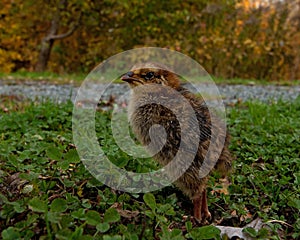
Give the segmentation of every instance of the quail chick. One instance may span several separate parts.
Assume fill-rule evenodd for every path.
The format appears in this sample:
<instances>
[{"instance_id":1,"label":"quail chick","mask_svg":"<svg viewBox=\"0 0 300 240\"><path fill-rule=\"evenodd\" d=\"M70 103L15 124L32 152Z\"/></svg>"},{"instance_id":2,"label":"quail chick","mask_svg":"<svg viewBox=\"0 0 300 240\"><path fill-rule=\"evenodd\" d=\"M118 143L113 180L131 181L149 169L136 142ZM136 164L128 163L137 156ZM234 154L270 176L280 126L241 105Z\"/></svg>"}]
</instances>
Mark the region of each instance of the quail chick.
<instances>
[{"instance_id":1,"label":"quail chick","mask_svg":"<svg viewBox=\"0 0 300 240\"><path fill-rule=\"evenodd\" d=\"M225 177L230 170L232 158L228 149L229 141L229 135L224 129L221 121L210 113L204 101L201 97L197 97L192 93L181 85L177 75L164 65L157 63L148 62L133 66L131 70L121 77L122 80L128 83L132 90L128 108L128 118L133 131L137 138L143 145L147 146L151 145L151 127L159 125L163 127L166 134L166 138L165 142L160 142L158 137L158 142L164 145L159 149L147 149L151 152L154 152L153 158L160 164L164 166L171 162L181 147L179 146L183 146L183 154L180 156L190 156L190 151L189 146L194 144L188 139L193 139L196 131L192 130L194 124L200 131L196 135L198 142L191 163L185 172L175 181L175 185L186 195L192 200L194 206L193 213L194 218L203 223L207 219L211 218L207 203L206 188L208 175L200 177L199 172L209 148L212 148L212 154L219 152L218 157L215 161L209 159L208 164L205 165L210 169L219 171L222 177ZM176 103L176 94L170 94L170 89L186 99L188 103L192 108L196 117L196 121L191 121L191 114L187 113L179 100ZM159 103L158 98L164 99L164 102L171 102L167 107ZM212 135L212 118L218 123L214 125L216 129ZM178 111L183 117L184 124L180 124L178 117ZM180 164L171 171L175 172L181 169ZM182 134L189 135L181 144L183 138ZM181 158L180 163L185 164L185 157ZM221 136L225 141L221 142Z\"/></svg>"}]
</instances>

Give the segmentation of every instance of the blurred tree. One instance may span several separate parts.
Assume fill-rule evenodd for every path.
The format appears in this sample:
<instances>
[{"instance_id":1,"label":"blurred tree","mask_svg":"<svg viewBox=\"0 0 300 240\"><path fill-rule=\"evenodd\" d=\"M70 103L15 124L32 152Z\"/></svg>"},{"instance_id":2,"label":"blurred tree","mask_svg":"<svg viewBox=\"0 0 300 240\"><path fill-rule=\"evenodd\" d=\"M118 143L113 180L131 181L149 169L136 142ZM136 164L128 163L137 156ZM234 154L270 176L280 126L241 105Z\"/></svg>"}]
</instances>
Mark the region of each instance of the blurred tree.
<instances>
[{"instance_id":1,"label":"blurred tree","mask_svg":"<svg viewBox=\"0 0 300 240\"><path fill-rule=\"evenodd\" d=\"M73 17L74 11L73 13L69 12L68 3L71 1L63 0L59 0L53 8L53 10L50 28L46 36L42 39L39 53L38 60L35 67L35 71L45 71L49 60L51 51L55 40L62 39L68 37L74 33L74 32L80 24L81 15L81 11L79 10L78 16ZM58 34L63 19L63 15L68 16L75 22L70 23L68 27L69 28L66 32ZM73 20L76 17L76 20Z\"/></svg>"}]
</instances>

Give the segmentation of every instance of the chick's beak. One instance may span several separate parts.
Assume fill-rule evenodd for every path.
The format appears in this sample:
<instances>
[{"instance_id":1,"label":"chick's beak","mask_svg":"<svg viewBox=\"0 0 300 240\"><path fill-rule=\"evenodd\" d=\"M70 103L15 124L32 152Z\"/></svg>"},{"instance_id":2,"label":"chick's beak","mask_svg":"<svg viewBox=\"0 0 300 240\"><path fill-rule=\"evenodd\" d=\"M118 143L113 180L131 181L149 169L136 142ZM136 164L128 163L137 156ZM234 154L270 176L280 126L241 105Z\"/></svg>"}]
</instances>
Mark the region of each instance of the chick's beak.
<instances>
[{"instance_id":1,"label":"chick's beak","mask_svg":"<svg viewBox=\"0 0 300 240\"><path fill-rule=\"evenodd\" d=\"M134 80L132 77L133 77L134 73L131 71L128 72L121 77L121 80L128 82Z\"/></svg>"}]
</instances>

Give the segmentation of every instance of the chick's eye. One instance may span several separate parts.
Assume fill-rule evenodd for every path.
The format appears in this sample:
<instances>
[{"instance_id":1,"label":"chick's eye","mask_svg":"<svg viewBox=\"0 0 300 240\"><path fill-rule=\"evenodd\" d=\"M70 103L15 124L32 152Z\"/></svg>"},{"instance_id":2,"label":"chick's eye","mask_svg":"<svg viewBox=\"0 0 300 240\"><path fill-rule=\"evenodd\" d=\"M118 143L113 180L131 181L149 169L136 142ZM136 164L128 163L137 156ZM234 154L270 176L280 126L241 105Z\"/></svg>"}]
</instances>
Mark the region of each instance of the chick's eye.
<instances>
[{"instance_id":1,"label":"chick's eye","mask_svg":"<svg viewBox=\"0 0 300 240\"><path fill-rule=\"evenodd\" d=\"M149 80L153 78L154 77L154 73L153 72L149 72L143 77L147 80Z\"/></svg>"}]
</instances>

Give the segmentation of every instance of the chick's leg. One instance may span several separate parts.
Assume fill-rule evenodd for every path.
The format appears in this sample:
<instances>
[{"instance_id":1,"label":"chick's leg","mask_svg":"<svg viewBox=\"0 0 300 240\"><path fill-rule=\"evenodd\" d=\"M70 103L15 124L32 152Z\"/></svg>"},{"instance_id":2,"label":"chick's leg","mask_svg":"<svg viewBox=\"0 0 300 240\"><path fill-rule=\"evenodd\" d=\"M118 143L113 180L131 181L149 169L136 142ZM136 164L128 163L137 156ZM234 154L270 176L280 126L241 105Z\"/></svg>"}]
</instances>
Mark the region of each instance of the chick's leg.
<instances>
[{"instance_id":1,"label":"chick's leg","mask_svg":"<svg viewBox=\"0 0 300 240\"><path fill-rule=\"evenodd\" d=\"M205 188L202 193L202 203L201 214L202 218L207 219L211 219L211 213L209 211L207 203L207 192Z\"/></svg>"},{"instance_id":2,"label":"chick's leg","mask_svg":"<svg viewBox=\"0 0 300 240\"><path fill-rule=\"evenodd\" d=\"M202 210L202 202L203 202L202 198L202 194L200 194L200 195L194 198L193 197L193 201L192 199L194 207L193 214L194 218L200 222L201 222L202 218L201 214Z\"/></svg>"},{"instance_id":3,"label":"chick's leg","mask_svg":"<svg viewBox=\"0 0 300 240\"><path fill-rule=\"evenodd\" d=\"M206 189L204 189L197 197L193 198L194 212L193 211L194 218L196 218L198 222L202 223L201 222L211 218L211 214L208 209Z\"/></svg>"}]
</instances>

